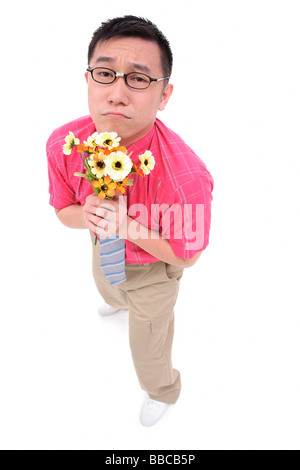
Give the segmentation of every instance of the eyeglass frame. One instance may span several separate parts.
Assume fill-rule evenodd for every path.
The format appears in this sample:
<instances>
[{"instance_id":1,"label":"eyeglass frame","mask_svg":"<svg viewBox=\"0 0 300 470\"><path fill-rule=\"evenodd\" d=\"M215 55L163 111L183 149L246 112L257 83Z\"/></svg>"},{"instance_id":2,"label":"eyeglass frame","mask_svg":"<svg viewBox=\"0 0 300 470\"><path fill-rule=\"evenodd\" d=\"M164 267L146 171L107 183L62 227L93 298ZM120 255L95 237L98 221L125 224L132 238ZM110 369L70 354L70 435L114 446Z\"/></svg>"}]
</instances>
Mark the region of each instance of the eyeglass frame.
<instances>
[{"instance_id":1,"label":"eyeglass frame","mask_svg":"<svg viewBox=\"0 0 300 470\"><path fill-rule=\"evenodd\" d=\"M140 72L131 72L126 74L124 73L115 72L115 71L109 68L103 67L95 67L93 68L87 68L87 72L90 72L93 80L97 83L107 85L114 83L119 77L123 77L126 84L129 88L139 90L145 90L149 88L152 82L159 82L161 81L170 79L170 77L166 77L155 79L144 73ZM132 74L138 74L142 75L146 77L150 80L150 83L146 86L148 87L142 88L134 87L128 84L127 79L127 77ZM93 75L93 71L96 69L102 69L107 70L111 72L115 75L114 79L110 82L105 83L95 80L95 79Z\"/></svg>"}]
</instances>

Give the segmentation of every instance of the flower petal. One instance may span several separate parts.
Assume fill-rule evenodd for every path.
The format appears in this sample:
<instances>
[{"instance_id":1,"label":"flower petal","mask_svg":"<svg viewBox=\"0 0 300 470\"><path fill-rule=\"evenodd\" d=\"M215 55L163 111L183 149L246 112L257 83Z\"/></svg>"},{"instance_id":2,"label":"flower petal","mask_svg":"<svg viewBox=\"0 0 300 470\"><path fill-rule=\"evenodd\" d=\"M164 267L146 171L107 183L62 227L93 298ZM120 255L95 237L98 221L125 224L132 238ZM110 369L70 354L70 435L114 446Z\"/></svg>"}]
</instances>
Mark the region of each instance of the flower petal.
<instances>
[{"instance_id":1,"label":"flower petal","mask_svg":"<svg viewBox=\"0 0 300 470\"><path fill-rule=\"evenodd\" d=\"M106 195L110 197L114 197L115 195L115 190L111 189L109 189L106 193Z\"/></svg>"}]
</instances>

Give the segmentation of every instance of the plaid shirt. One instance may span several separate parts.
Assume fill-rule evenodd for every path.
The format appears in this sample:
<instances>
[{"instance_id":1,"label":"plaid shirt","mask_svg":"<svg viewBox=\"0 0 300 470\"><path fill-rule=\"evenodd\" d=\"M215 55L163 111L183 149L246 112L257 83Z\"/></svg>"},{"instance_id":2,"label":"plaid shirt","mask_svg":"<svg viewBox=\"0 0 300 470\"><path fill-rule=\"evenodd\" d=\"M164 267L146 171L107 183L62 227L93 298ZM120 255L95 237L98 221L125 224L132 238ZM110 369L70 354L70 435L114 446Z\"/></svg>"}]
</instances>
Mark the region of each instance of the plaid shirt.
<instances>
[{"instance_id":1,"label":"plaid shirt","mask_svg":"<svg viewBox=\"0 0 300 470\"><path fill-rule=\"evenodd\" d=\"M160 120L156 119L154 126L146 136L134 144L127 147L128 153L132 152L131 159L135 162L139 162L139 155L150 149L156 161L155 167L147 177L143 178L136 174L132 175L133 185L126 190L128 215L154 231L158 231L163 237L168 239L174 252L178 257L187 259L193 257L196 253L205 249L208 244L211 218L211 207L213 184L213 180L205 165L199 158L183 141L178 135L166 127ZM57 211L74 204L84 205L87 196L93 193L93 189L86 179L74 176L74 172L84 172L79 153L74 148L70 156L66 156L62 153L66 137L71 130L81 143L97 130L90 116L84 116L55 130L48 139L47 146L49 181L50 203ZM135 244L126 240L126 263L142 264L159 261Z\"/></svg>"}]
</instances>

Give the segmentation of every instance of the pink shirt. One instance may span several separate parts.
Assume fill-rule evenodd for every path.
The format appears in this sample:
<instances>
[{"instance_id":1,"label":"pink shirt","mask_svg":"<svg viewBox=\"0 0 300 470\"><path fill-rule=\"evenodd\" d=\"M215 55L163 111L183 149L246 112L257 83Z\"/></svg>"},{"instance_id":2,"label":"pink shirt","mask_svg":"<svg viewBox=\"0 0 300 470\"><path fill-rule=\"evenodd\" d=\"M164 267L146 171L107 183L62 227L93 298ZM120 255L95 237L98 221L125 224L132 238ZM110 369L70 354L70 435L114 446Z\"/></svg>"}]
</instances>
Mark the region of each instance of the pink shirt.
<instances>
[{"instance_id":1,"label":"pink shirt","mask_svg":"<svg viewBox=\"0 0 300 470\"><path fill-rule=\"evenodd\" d=\"M168 239L174 252L178 257L187 259L193 257L196 253L205 249L208 244L211 218L211 207L213 184L213 180L205 165L200 159L184 142L178 135L166 127L158 118L151 130L144 138L127 147L128 153L132 152L131 159L135 162L139 162L139 155L150 149L156 161L154 169L148 176L142 177L136 174L129 177L133 180L133 185L126 190L128 215ZM84 205L87 196L94 192L86 179L74 176L74 172L83 172L83 163L77 150L73 149L71 156L63 155L63 147L66 137L71 130L81 143L97 130L90 116L85 116L67 124L55 130L48 139L47 148L49 180L50 204L58 210L74 204ZM157 259L133 243L126 240L126 263L143 264L158 261Z\"/></svg>"}]
</instances>

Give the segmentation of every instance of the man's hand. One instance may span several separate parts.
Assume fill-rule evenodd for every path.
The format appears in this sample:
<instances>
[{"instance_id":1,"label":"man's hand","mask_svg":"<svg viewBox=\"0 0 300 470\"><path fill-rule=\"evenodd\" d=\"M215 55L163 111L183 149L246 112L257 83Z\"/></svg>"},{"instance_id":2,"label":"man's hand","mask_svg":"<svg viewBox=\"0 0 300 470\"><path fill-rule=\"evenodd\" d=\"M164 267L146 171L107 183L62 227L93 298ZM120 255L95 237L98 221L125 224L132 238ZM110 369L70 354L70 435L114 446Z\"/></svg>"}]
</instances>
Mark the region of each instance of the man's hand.
<instances>
[{"instance_id":1,"label":"man's hand","mask_svg":"<svg viewBox=\"0 0 300 470\"><path fill-rule=\"evenodd\" d=\"M83 212L87 227L102 238L107 238L119 235L125 237L127 230L127 206L123 196L117 196L112 200L100 200L96 194L92 194L86 198L86 202L83 208Z\"/></svg>"}]
</instances>

